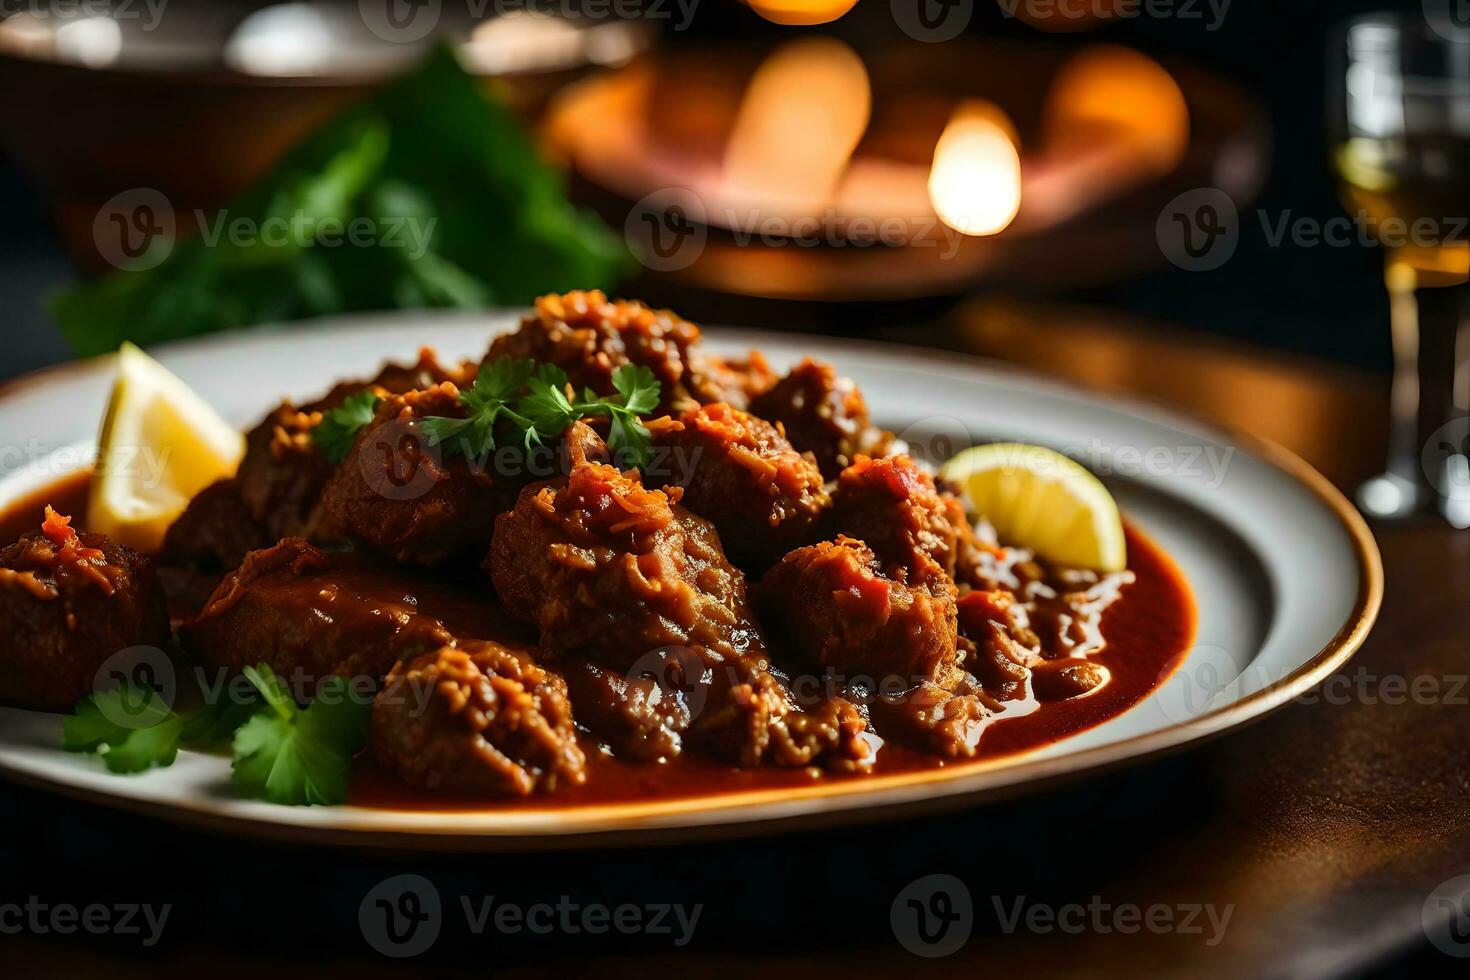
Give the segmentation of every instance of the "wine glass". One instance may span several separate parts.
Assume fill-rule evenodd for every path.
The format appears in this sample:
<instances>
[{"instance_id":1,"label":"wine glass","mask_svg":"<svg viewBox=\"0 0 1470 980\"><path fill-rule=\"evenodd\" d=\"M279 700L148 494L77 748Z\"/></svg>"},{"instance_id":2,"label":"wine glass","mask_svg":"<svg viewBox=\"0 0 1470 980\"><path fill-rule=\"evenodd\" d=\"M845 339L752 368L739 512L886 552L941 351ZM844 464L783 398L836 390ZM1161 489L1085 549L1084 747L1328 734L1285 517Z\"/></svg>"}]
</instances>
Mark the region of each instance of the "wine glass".
<instances>
[{"instance_id":1,"label":"wine glass","mask_svg":"<svg viewBox=\"0 0 1470 980\"><path fill-rule=\"evenodd\" d=\"M1370 517L1400 518L1436 507L1457 526L1470 526L1470 388L1457 367L1465 361L1467 338L1462 328L1470 290L1470 60L1470 31L1445 16L1436 17L1429 2L1424 16L1377 14L1349 21L1343 34L1329 90L1335 97L1330 114L1331 153L1344 205L1384 251L1394 360L1387 470L1358 489L1359 505Z\"/></svg>"}]
</instances>

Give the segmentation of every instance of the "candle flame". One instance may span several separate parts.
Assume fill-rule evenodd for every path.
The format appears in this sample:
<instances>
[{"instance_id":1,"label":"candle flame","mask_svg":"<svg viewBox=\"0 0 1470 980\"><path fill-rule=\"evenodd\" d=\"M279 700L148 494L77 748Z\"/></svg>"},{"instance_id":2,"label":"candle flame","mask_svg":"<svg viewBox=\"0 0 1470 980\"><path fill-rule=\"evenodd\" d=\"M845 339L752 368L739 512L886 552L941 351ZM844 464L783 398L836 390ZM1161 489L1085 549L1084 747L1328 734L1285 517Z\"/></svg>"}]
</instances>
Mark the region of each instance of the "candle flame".
<instances>
[{"instance_id":1,"label":"candle flame","mask_svg":"<svg viewBox=\"0 0 1470 980\"><path fill-rule=\"evenodd\" d=\"M788 26L810 26L832 22L842 17L854 7L858 0L747 0L750 7L768 21Z\"/></svg>"},{"instance_id":2,"label":"candle flame","mask_svg":"<svg viewBox=\"0 0 1470 980\"><path fill-rule=\"evenodd\" d=\"M758 69L744 94L724 161L726 181L748 199L776 209L810 210L827 204L867 126L871 109L871 92L867 72L858 56L845 44L825 37L793 41L775 50Z\"/></svg>"},{"instance_id":3,"label":"candle flame","mask_svg":"<svg viewBox=\"0 0 1470 980\"><path fill-rule=\"evenodd\" d=\"M1022 190L1020 160L1014 128L1002 110L991 103L975 100L964 103L955 111L937 143L928 182L929 198L936 213L948 226L964 234L976 236L994 235L1009 226L1019 211Z\"/></svg>"},{"instance_id":4,"label":"candle flame","mask_svg":"<svg viewBox=\"0 0 1470 980\"><path fill-rule=\"evenodd\" d=\"M1054 147L1103 129L1128 143L1154 173L1167 173L1180 163L1188 147L1190 125L1188 107L1178 83L1159 63L1139 52L1116 45L1100 45L1082 51L1059 71L1049 92L1044 120L1045 142Z\"/></svg>"}]
</instances>

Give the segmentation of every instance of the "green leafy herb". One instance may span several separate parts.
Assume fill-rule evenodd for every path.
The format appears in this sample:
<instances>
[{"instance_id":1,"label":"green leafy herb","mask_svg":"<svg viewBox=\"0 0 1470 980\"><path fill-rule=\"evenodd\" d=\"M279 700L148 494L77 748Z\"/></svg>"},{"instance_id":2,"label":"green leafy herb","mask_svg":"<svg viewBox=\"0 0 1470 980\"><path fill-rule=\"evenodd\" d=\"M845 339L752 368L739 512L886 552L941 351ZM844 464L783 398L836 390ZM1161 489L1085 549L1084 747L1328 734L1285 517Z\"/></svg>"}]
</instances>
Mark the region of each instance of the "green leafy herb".
<instances>
[{"instance_id":1,"label":"green leafy herb","mask_svg":"<svg viewBox=\"0 0 1470 980\"><path fill-rule=\"evenodd\" d=\"M243 724L255 707L253 702L202 703L176 713L157 692L125 682L117 688L88 695L76 704L74 714L63 719L63 746L66 751L99 753L108 770L118 773L132 773L173 764L180 746L209 750L228 746L236 728Z\"/></svg>"},{"instance_id":2,"label":"green leafy herb","mask_svg":"<svg viewBox=\"0 0 1470 980\"><path fill-rule=\"evenodd\" d=\"M482 458L495 448L494 427L503 420L513 424L522 434L527 449L563 432L573 421L592 416L610 417L609 446L615 457L641 467L648 463L651 435L638 416L652 412L658 405L661 384L646 366L624 365L614 370L612 378L617 394L600 398L587 389L579 401L568 395L567 375L554 365L537 365L534 361L501 359L485 365L472 388L461 393L460 401L469 412L466 418L427 417L419 422L431 446L442 446L446 458L460 451L474 458Z\"/></svg>"},{"instance_id":3,"label":"green leafy herb","mask_svg":"<svg viewBox=\"0 0 1470 980\"><path fill-rule=\"evenodd\" d=\"M363 390L351 395L338 407L325 411L321 422L312 429L312 439L321 449L325 457L334 464L342 462L346 457L359 431L372 421L378 398L371 390Z\"/></svg>"},{"instance_id":4,"label":"green leafy herb","mask_svg":"<svg viewBox=\"0 0 1470 980\"><path fill-rule=\"evenodd\" d=\"M370 705L352 696L345 679L333 677L322 683L315 701L305 709L299 708L279 678L265 664L243 671L265 700L265 707L235 733L233 771L235 782L247 795L286 805L336 804L345 801L351 759L364 743Z\"/></svg>"},{"instance_id":5,"label":"green leafy herb","mask_svg":"<svg viewBox=\"0 0 1470 980\"><path fill-rule=\"evenodd\" d=\"M81 356L112 352L125 340L147 344L210 332L339 312L423 308L472 308L526 304L538 295L575 288L612 288L635 269L625 243L599 219L568 204L561 176L543 161L517 119L460 67L451 48L440 46L418 69L340 115L290 151L258 184L214 215L176 209L177 241L157 236L132 268L72 287L54 298L50 309L63 333Z\"/></svg>"},{"instance_id":6,"label":"green leafy herb","mask_svg":"<svg viewBox=\"0 0 1470 980\"><path fill-rule=\"evenodd\" d=\"M622 365L613 372L612 381L618 394L597 400L590 391L584 392L584 401L576 406L583 416L604 415L612 418L608 443L616 459L631 461L635 466L643 467L649 462L651 436L638 415L650 413L657 405L661 386L650 369L644 366Z\"/></svg>"},{"instance_id":7,"label":"green leafy herb","mask_svg":"<svg viewBox=\"0 0 1470 980\"><path fill-rule=\"evenodd\" d=\"M136 773L155 766L170 766L176 757L184 722L155 691L126 681L114 689L89 695L78 702L73 715L63 719L63 746L68 752L99 752L106 767L114 773Z\"/></svg>"}]
</instances>

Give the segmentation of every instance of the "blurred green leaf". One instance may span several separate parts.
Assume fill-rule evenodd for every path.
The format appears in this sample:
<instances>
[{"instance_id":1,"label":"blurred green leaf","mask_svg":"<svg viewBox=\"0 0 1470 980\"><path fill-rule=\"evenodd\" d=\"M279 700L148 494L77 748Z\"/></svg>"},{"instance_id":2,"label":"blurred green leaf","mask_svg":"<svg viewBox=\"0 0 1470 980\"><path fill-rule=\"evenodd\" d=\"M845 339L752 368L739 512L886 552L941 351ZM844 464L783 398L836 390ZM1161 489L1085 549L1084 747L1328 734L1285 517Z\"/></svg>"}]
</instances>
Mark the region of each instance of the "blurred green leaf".
<instances>
[{"instance_id":1,"label":"blurred green leaf","mask_svg":"<svg viewBox=\"0 0 1470 980\"><path fill-rule=\"evenodd\" d=\"M185 238L160 265L78 285L52 298L51 309L61 330L81 356L110 352L125 340L150 343L270 322L341 312L424 307L466 308L525 304L540 294L577 288L612 288L633 270L625 244L594 216L568 204L560 175L539 158L532 143L505 107L488 99L447 48L439 48L419 69L342 115L292 150L262 182L214 216L179 213L175 219Z\"/></svg>"}]
</instances>

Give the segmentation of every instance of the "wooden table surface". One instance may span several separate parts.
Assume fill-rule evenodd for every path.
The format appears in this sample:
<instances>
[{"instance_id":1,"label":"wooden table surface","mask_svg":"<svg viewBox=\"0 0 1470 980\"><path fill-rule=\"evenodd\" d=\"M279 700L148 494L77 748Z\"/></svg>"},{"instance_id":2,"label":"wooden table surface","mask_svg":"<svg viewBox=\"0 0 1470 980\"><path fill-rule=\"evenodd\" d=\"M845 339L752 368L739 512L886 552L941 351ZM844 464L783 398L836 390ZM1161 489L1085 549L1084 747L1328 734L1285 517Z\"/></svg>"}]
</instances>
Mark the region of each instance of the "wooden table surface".
<instances>
[{"instance_id":1,"label":"wooden table surface","mask_svg":"<svg viewBox=\"0 0 1470 980\"><path fill-rule=\"evenodd\" d=\"M10 892L77 901L100 892L120 900L172 902L175 923L154 951L117 939L6 938L12 960L40 974L88 972L316 975L329 966L372 977L394 966L366 949L356 921L363 894L385 876L413 870L429 876L444 897L497 895L504 900L677 901L705 906L693 943L679 951L661 937L478 936L452 928L413 967L422 976L491 969L732 976L802 973L831 977L861 971L981 976L1329 976L1409 954L1415 964L1463 965L1429 947L1421 916L1436 886L1470 870L1470 686L1470 534L1430 522L1375 529L1386 567L1387 591L1380 622L1331 697L1307 698L1246 729L1185 753L1030 798L938 818L729 844L553 857L434 858L312 852L207 837L26 791L0 790L0 812L14 830L0 848ZM1278 440L1347 488L1372 471L1383 446L1385 391L1374 376L1129 324L1093 311L990 302L966 306L940 328L904 331L903 338L1003 357L1096 387L1140 394ZM971 935L957 953L921 960L894 943L889 909L901 888L930 873L962 879L974 903ZM1017 904L1108 909L1078 931L1004 925ZM1180 924L1193 906L1202 929L1116 930L1115 910L1162 907ZM1434 695L1405 698L1401 690L1419 679Z\"/></svg>"}]
</instances>

